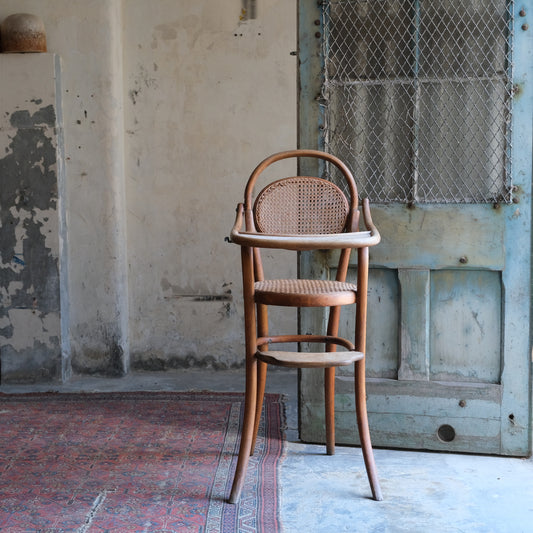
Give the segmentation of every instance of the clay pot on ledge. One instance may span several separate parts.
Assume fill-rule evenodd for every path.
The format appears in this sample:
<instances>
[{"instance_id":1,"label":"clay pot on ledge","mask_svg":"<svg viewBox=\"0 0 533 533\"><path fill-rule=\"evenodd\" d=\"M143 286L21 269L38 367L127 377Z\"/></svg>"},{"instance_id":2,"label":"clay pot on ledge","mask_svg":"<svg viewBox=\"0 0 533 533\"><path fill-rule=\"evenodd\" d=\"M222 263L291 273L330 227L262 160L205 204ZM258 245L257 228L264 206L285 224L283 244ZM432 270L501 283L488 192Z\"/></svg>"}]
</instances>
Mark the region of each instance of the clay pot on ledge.
<instances>
[{"instance_id":1,"label":"clay pot on ledge","mask_svg":"<svg viewBox=\"0 0 533 533\"><path fill-rule=\"evenodd\" d=\"M9 16L4 19L0 25L0 43L1 51L5 53L25 53L46 52L47 50L44 24L38 16L32 14L22 13L17 13Z\"/></svg>"}]
</instances>

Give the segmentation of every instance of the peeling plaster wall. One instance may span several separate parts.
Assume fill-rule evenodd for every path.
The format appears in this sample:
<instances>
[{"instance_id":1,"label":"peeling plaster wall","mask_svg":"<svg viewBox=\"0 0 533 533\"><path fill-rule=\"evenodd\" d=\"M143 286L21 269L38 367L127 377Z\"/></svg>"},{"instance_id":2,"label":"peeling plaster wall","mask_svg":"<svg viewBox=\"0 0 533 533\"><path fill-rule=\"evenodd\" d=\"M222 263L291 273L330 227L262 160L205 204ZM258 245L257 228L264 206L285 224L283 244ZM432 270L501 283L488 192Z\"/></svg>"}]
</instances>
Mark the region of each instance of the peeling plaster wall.
<instances>
[{"instance_id":1,"label":"peeling plaster wall","mask_svg":"<svg viewBox=\"0 0 533 533\"><path fill-rule=\"evenodd\" d=\"M69 340L69 361L74 372L122 375L128 368L128 322L124 172L123 141L121 4L120 0L3 0L0 4L0 18L19 12L34 13L42 18L46 28L48 51L61 57L62 71L61 99L64 117L65 179L64 199L67 213L68 255L68 314L62 317L64 334Z\"/></svg>"},{"instance_id":2,"label":"peeling plaster wall","mask_svg":"<svg viewBox=\"0 0 533 533\"><path fill-rule=\"evenodd\" d=\"M61 313L64 354L63 377L67 377L71 365L73 372L122 375L130 369L161 369L186 366L234 367L243 363L243 332L239 250L224 241L233 222L235 204L241 200L245 180L259 160L275 151L296 147L296 58L289 53L296 48L296 0L265 0L259 3L256 20L243 20L241 0L214 2L207 0L3 0L0 6L0 19L14 12L33 12L44 20L49 51L61 56L62 74L61 98L64 117L65 171L64 201L66 206L68 253L67 299ZM295 272L295 264L271 256L266 260L289 274Z\"/></svg>"},{"instance_id":3,"label":"peeling plaster wall","mask_svg":"<svg viewBox=\"0 0 533 533\"><path fill-rule=\"evenodd\" d=\"M60 317L60 236L58 181L61 165L60 126L56 98L56 82L60 74L57 58L51 54L26 56L0 55L1 80L0 147L0 357L2 382L17 381L34 382L58 379L62 373L62 351Z\"/></svg>"}]
</instances>

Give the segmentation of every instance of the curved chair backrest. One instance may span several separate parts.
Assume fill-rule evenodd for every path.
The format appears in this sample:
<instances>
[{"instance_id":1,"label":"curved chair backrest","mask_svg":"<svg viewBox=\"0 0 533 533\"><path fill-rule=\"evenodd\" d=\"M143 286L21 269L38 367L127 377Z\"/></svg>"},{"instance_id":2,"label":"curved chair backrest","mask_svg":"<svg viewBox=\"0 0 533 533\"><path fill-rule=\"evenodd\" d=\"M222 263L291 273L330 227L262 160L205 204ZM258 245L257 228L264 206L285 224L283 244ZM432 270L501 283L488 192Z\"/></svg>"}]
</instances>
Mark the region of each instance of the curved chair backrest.
<instances>
[{"instance_id":1,"label":"curved chair backrest","mask_svg":"<svg viewBox=\"0 0 533 533\"><path fill-rule=\"evenodd\" d=\"M245 190L245 215L247 231L256 231L272 234L321 234L338 233L344 231L356 231L358 219L357 213L358 201L357 189L351 172L338 158L324 152L313 150L292 150L275 154L262 161L251 174ZM297 176L277 180L264 187L253 203L253 194L254 186L261 173L272 164L282 159L311 157L323 159L335 165L341 172L350 195L348 200L341 189L331 182L317 177Z\"/></svg>"}]
</instances>

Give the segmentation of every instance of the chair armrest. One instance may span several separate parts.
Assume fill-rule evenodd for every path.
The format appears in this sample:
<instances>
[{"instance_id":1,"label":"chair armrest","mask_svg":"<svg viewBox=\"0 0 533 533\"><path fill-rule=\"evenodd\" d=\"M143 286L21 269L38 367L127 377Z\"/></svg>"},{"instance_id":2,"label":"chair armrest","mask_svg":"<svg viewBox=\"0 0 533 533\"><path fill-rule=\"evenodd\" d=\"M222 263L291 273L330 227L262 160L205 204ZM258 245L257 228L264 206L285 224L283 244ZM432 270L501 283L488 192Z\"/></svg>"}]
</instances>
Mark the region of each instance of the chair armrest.
<instances>
[{"instance_id":1,"label":"chair armrest","mask_svg":"<svg viewBox=\"0 0 533 533\"><path fill-rule=\"evenodd\" d=\"M239 204L237 208L237 216L230 237L231 241L242 246L264 248L275 248L301 251L305 250L328 249L360 248L373 246L379 243L381 239L379 232L372 223L368 206L366 208L367 212L364 216L368 231L330 234L298 235L274 235L252 232L241 232L244 215L244 204Z\"/></svg>"},{"instance_id":2,"label":"chair armrest","mask_svg":"<svg viewBox=\"0 0 533 533\"><path fill-rule=\"evenodd\" d=\"M363 201L362 209L363 213L363 217L366 229L373 233L377 233L379 236L379 232L373 223L370 211L369 201L367 197Z\"/></svg>"}]
</instances>

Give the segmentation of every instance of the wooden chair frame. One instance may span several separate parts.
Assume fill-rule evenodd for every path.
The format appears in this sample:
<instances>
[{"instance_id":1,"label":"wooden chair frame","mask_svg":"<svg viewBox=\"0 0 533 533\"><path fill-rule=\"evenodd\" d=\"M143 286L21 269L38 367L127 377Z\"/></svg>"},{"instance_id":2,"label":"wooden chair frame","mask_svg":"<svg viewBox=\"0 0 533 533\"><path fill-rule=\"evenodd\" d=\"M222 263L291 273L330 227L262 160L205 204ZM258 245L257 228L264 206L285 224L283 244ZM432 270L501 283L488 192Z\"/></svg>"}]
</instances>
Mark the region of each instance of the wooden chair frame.
<instances>
[{"instance_id":1,"label":"wooden chair frame","mask_svg":"<svg viewBox=\"0 0 533 533\"><path fill-rule=\"evenodd\" d=\"M372 222L368 200L363 201L362 210L366 231L358 231L359 216L357 188L351 172L337 157L315 150L292 150L275 154L262 161L251 174L245 189L244 202L238 205L236 219L231 234L231 241L241 246L245 326L246 374L245 411L237 466L229 502L238 502L243 485L250 455L253 454L262 408L268 363L288 367L310 368L321 367L325 369L326 450L329 455L334 453L335 439L334 416L335 367L355 364L356 417L366 469L374 500L382 499L370 438L366 406L365 361L369 247L380 243L380 234ZM267 167L281 159L311 157L322 159L336 166L344 177L349 193L342 228L338 231L303 234L299 231L284 234L263 232L257 229L256 206L253 201L254 186L258 178ZM302 288L308 280L295 280L295 287L287 280L265 281L259 248L281 249L297 251L310 250L341 250L336 281L310 281L312 289ZM326 335L269 335L267 309L270 304L297 307L330 307ZM338 331L341 305L356 304L355 336L353 342L338 336ZM325 343L326 351L317 353L270 351L268 345L289 342ZM357 285L345 283L352 249L357 249ZM319 180L319 178L298 177L277 181L293 186L292 180ZM337 346L342 346L345 350L336 352Z\"/></svg>"}]
</instances>

